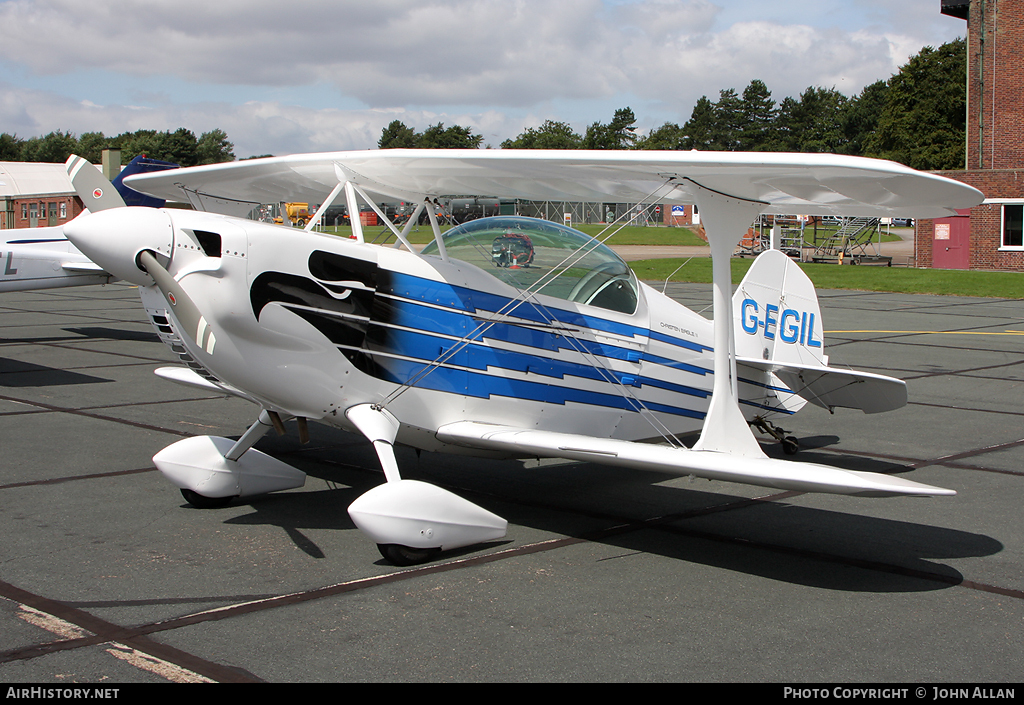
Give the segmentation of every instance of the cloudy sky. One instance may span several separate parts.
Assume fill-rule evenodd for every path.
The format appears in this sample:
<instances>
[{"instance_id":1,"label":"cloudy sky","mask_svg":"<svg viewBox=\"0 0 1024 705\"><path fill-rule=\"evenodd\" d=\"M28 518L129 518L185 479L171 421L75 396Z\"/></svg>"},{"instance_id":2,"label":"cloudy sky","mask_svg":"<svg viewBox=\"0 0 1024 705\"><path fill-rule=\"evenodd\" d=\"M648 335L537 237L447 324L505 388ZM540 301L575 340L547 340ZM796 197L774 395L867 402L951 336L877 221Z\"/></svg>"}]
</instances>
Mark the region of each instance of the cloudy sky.
<instances>
[{"instance_id":1,"label":"cloudy sky","mask_svg":"<svg viewBox=\"0 0 1024 705\"><path fill-rule=\"evenodd\" d=\"M115 134L128 130L189 128L198 134L219 127L227 132L238 156L375 148L383 127L396 118L420 130L437 123L469 125L492 146L548 119L568 122L580 133L593 121L607 122L618 107L630 106L645 131L669 121L684 123L700 95L716 99L721 88L741 91L752 79L764 80L777 102L810 86L833 87L851 96L878 79L886 79L925 45L936 46L966 33L966 22L939 14L940 0L290 0L0 0L0 130L26 138L58 130Z\"/></svg>"}]
</instances>

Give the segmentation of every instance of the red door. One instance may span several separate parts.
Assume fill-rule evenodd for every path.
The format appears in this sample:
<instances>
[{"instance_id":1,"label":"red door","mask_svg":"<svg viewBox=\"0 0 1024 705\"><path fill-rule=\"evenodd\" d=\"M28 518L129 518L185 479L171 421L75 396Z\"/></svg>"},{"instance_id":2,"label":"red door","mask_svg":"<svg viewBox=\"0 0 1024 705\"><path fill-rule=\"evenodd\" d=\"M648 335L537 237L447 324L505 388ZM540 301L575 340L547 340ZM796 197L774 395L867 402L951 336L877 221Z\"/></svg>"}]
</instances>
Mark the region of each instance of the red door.
<instances>
[{"instance_id":1,"label":"red door","mask_svg":"<svg viewBox=\"0 0 1024 705\"><path fill-rule=\"evenodd\" d=\"M970 226L969 210L965 210L958 215L934 220L933 243L933 268L946 269L969 269L970 261L970 246L969 242Z\"/></svg>"}]
</instances>

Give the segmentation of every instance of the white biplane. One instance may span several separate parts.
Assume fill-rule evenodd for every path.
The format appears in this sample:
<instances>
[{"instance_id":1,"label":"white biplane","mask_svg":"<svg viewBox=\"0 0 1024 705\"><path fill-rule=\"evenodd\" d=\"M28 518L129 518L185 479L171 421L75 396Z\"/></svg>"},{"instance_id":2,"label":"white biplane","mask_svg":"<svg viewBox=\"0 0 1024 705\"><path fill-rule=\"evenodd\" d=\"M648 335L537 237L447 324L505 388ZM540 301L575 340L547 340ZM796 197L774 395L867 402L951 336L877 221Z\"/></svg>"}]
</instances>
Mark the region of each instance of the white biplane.
<instances>
[{"instance_id":1,"label":"white biplane","mask_svg":"<svg viewBox=\"0 0 1024 705\"><path fill-rule=\"evenodd\" d=\"M153 325L186 365L157 372L178 382L238 395L262 407L258 420L237 440L206 436L178 441L153 457L158 468L197 506L221 506L232 498L302 486L305 474L251 447L271 427L296 418L302 436L307 418L359 432L374 444L386 481L351 504L349 515L393 563L413 565L439 551L504 537L506 520L435 486L402 478L393 445L490 457L555 457L802 491L872 496L956 494L904 478L771 458L763 452L749 424L782 435L768 420L796 413L805 403L883 412L906 404L906 385L896 378L830 367L823 346L823 324L813 286L794 262L776 250L763 253L732 296L729 259L746 228L762 213L939 217L981 203L983 194L968 186L888 162L830 155L672 152L593 152L396 150L329 153L257 160L135 176L127 181L134 190L167 199L188 198L199 211L117 208L82 217L65 230L82 251L117 277L137 284ZM393 247L368 244L355 217L352 240L314 232L315 217L304 231L238 218L260 204L287 201L322 203L321 212L343 193L351 214L384 200L400 199L425 205L446 197L469 196L568 201L697 204L713 252L714 323L640 282L613 250L577 230L545 221L507 215L471 221L442 233L430 207L433 241L420 252L407 241L419 209L402 229L386 221L398 240ZM677 438L698 431L700 439L688 449Z\"/></svg>"}]
</instances>

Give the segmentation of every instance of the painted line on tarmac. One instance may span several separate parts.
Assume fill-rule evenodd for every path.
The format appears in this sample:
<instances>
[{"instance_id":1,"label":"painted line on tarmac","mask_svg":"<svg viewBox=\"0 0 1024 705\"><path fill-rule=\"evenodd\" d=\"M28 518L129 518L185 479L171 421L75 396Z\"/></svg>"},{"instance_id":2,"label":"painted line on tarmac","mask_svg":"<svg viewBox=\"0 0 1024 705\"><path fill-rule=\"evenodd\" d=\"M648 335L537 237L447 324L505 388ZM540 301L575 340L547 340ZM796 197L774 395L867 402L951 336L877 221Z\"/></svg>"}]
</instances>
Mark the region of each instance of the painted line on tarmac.
<instances>
[{"instance_id":1,"label":"painted line on tarmac","mask_svg":"<svg viewBox=\"0 0 1024 705\"><path fill-rule=\"evenodd\" d=\"M909 335L966 335L989 336L1024 336L1024 331L1006 330L1002 332L962 331L948 331L886 330L831 330L826 332L826 335L839 334L886 334Z\"/></svg>"},{"instance_id":2,"label":"painted line on tarmac","mask_svg":"<svg viewBox=\"0 0 1024 705\"><path fill-rule=\"evenodd\" d=\"M0 596L31 609L38 619L45 615L45 622L68 636L57 641L0 652L0 663L32 659L49 654L91 646L116 645L119 653L111 655L140 664L143 653L148 659L148 665L164 662L180 669L180 673L188 672L216 682L262 682L257 678L240 670L214 663L167 645L152 640L135 629L122 627L61 602L37 595L0 580Z\"/></svg>"},{"instance_id":3,"label":"painted line on tarmac","mask_svg":"<svg viewBox=\"0 0 1024 705\"><path fill-rule=\"evenodd\" d=\"M213 683L211 679L162 659L154 657L121 643L115 642L108 642L109 647L104 650L115 657L135 667L175 683ZM89 632L67 621L24 604L19 604L19 612L17 616L25 622L54 634L62 640L82 639L91 636Z\"/></svg>"}]
</instances>

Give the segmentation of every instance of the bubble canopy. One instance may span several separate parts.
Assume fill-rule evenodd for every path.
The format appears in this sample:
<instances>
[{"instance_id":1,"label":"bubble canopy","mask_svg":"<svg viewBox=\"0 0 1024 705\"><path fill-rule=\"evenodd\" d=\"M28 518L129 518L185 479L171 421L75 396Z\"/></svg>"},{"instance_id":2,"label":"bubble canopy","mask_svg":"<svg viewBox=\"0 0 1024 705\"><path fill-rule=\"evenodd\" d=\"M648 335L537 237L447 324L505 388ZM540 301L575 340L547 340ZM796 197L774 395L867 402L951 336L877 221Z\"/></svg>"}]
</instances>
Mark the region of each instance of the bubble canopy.
<instances>
[{"instance_id":1,"label":"bubble canopy","mask_svg":"<svg viewBox=\"0 0 1024 705\"><path fill-rule=\"evenodd\" d=\"M442 237L448 257L472 264L488 272L500 280L519 289L628 314L634 313L637 306L637 284L633 272L623 260L609 248L583 232L550 221L516 216L500 216L472 220L445 232ZM423 255L438 255L438 244L433 242L423 249Z\"/></svg>"}]
</instances>

